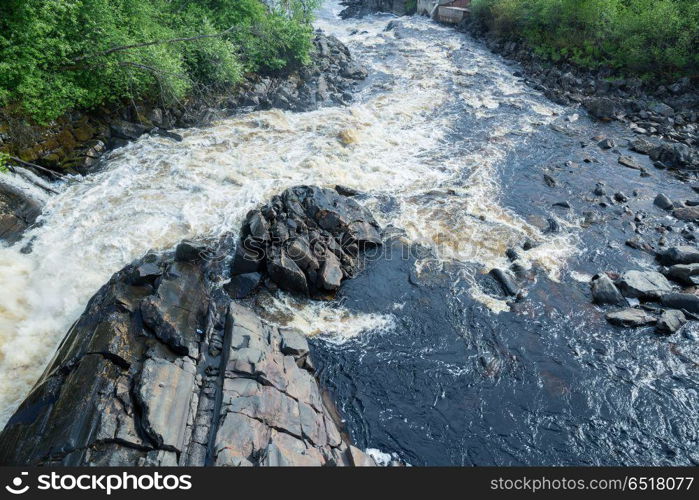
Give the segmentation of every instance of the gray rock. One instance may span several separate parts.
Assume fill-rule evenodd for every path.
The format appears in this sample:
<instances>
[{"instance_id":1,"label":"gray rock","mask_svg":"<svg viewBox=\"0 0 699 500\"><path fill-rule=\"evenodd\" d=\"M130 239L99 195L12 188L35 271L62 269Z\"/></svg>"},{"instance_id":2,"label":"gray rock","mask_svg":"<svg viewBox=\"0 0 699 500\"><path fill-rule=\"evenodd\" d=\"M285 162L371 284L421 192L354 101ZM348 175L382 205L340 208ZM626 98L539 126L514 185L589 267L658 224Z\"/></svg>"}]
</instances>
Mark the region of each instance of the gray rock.
<instances>
[{"instance_id":1,"label":"gray rock","mask_svg":"<svg viewBox=\"0 0 699 500\"><path fill-rule=\"evenodd\" d=\"M129 282L134 285L140 286L152 283L164 273L157 262L150 261L145 261L134 266L133 270L129 275Z\"/></svg>"},{"instance_id":2,"label":"gray rock","mask_svg":"<svg viewBox=\"0 0 699 500\"><path fill-rule=\"evenodd\" d=\"M673 108L666 104L661 102L652 103L648 108L651 111L662 116L666 117L671 116L674 112Z\"/></svg>"},{"instance_id":3,"label":"gray rock","mask_svg":"<svg viewBox=\"0 0 699 500\"><path fill-rule=\"evenodd\" d=\"M307 280L304 273L292 259L287 256L286 252L283 249L279 254L273 257L267 263L267 271L271 279L283 289L288 291L295 292L305 295L309 295L309 290Z\"/></svg>"},{"instance_id":4,"label":"gray rock","mask_svg":"<svg viewBox=\"0 0 699 500\"><path fill-rule=\"evenodd\" d=\"M142 124L123 121L124 120L118 120L111 123L110 126L111 135L117 138L129 140L133 140L138 138L151 129L147 126Z\"/></svg>"},{"instance_id":5,"label":"gray rock","mask_svg":"<svg viewBox=\"0 0 699 500\"><path fill-rule=\"evenodd\" d=\"M318 259L317 259L306 238L300 237L292 240L286 249L288 256L297 264L299 268L306 272L311 271L316 271L319 267Z\"/></svg>"},{"instance_id":6,"label":"gray rock","mask_svg":"<svg viewBox=\"0 0 699 500\"><path fill-rule=\"evenodd\" d=\"M623 155L618 158L618 163L628 168L636 169L640 171L642 167L631 157L629 156Z\"/></svg>"},{"instance_id":7,"label":"gray rock","mask_svg":"<svg viewBox=\"0 0 699 500\"><path fill-rule=\"evenodd\" d=\"M244 227L244 236L248 234L253 238L260 241L266 241L270 239L269 230L269 224L262 214L258 211L254 211L247 216L246 223Z\"/></svg>"},{"instance_id":8,"label":"gray rock","mask_svg":"<svg viewBox=\"0 0 699 500\"><path fill-rule=\"evenodd\" d=\"M141 302L141 311L144 323L151 329L158 338L176 352L195 356L199 337L198 331L202 325L205 312L208 306L208 299L203 275L201 269L193 264L176 261L168 267L168 273L163 277L154 295L148 297Z\"/></svg>"},{"instance_id":9,"label":"gray rock","mask_svg":"<svg viewBox=\"0 0 699 500\"><path fill-rule=\"evenodd\" d=\"M208 247L204 244L199 242L193 242L189 240L184 240L176 246L175 259L184 262L190 262L198 260L205 256Z\"/></svg>"},{"instance_id":10,"label":"gray rock","mask_svg":"<svg viewBox=\"0 0 699 500\"><path fill-rule=\"evenodd\" d=\"M591 97L584 101L585 108L588 110L589 114L602 121L609 121L615 118L619 111L619 107L613 99L605 97Z\"/></svg>"},{"instance_id":11,"label":"gray rock","mask_svg":"<svg viewBox=\"0 0 699 500\"><path fill-rule=\"evenodd\" d=\"M683 312L678 310L666 310L661 315L656 326L656 332L663 334L671 334L677 332L687 321L687 320Z\"/></svg>"},{"instance_id":12,"label":"gray rock","mask_svg":"<svg viewBox=\"0 0 699 500\"><path fill-rule=\"evenodd\" d=\"M373 216L354 199L341 194L336 190L324 189L313 186L298 186L287 190L267 204L249 214L243 227L252 228L242 236L246 239L239 245L233 265L233 274L264 270L276 285L286 290L316 297L322 296L339 289L342 279L354 276L360 269L360 254L370 248L382 244L380 229ZM255 227L271 228L274 237L267 240L261 237L266 231L259 231L257 238L251 231ZM258 266L257 255L264 255L266 266ZM242 248L250 248L254 251L243 254Z\"/></svg>"},{"instance_id":13,"label":"gray rock","mask_svg":"<svg viewBox=\"0 0 699 500\"><path fill-rule=\"evenodd\" d=\"M634 151L642 154L649 155L651 150L656 146L649 141L642 138L637 138L630 142L630 148Z\"/></svg>"},{"instance_id":14,"label":"gray rock","mask_svg":"<svg viewBox=\"0 0 699 500\"><path fill-rule=\"evenodd\" d=\"M42 211L42 205L37 201L30 197L21 190L10 184L4 182L0 178L0 241L4 241L10 244L14 243L20 239L25 230L34 223Z\"/></svg>"},{"instance_id":15,"label":"gray rock","mask_svg":"<svg viewBox=\"0 0 699 500\"><path fill-rule=\"evenodd\" d=\"M657 258L660 263L667 266L678 264L690 264L699 263L699 248L691 246L676 246L657 253Z\"/></svg>"},{"instance_id":16,"label":"gray rock","mask_svg":"<svg viewBox=\"0 0 699 500\"><path fill-rule=\"evenodd\" d=\"M672 143L664 142L650 150L649 154L652 159L669 167L680 169L695 170L699 169L699 153L685 144L679 143Z\"/></svg>"},{"instance_id":17,"label":"gray rock","mask_svg":"<svg viewBox=\"0 0 699 500\"><path fill-rule=\"evenodd\" d=\"M240 241L236 248L231 266L231 274L234 275L247 274L257 272L261 270L263 258L263 252L258 245L250 240Z\"/></svg>"},{"instance_id":18,"label":"gray rock","mask_svg":"<svg viewBox=\"0 0 699 500\"><path fill-rule=\"evenodd\" d=\"M672 291L672 286L665 277L661 273L652 271L640 271L632 270L624 273L617 282L617 285L622 294L627 297L652 300L657 299L662 295Z\"/></svg>"},{"instance_id":19,"label":"gray rock","mask_svg":"<svg viewBox=\"0 0 699 500\"><path fill-rule=\"evenodd\" d=\"M610 312L606 314L606 319L611 323L618 326L627 327L637 327L655 324L657 320L655 317L650 315L643 310L631 308L627 308L621 310Z\"/></svg>"},{"instance_id":20,"label":"gray rock","mask_svg":"<svg viewBox=\"0 0 699 500\"><path fill-rule=\"evenodd\" d=\"M281 352L286 355L290 355L296 358L300 358L308 354L309 350L308 342L303 334L291 329L280 330L281 342Z\"/></svg>"},{"instance_id":21,"label":"gray rock","mask_svg":"<svg viewBox=\"0 0 699 500\"><path fill-rule=\"evenodd\" d=\"M614 194L614 200L619 203L625 203L627 202L629 198L622 192L618 192Z\"/></svg>"},{"instance_id":22,"label":"gray rock","mask_svg":"<svg viewBox=\"0 0 699 500\"><path fill-rule=\"evenodd\" d=\"M230 282L225 285L224 288L231 298L236 299L241 299L246 297L254 291L262 281L262 274L255 272L253 273L249 273L236 275L231 278Z\"/></svg>"},{"instance_id":23,"label":"gray rock","mask_svg":"<svg viewBox=\"0 0 699 500\"><path fill-rule=\"evenodd\" d=\"M682 207L675 209L672 213L674 217L680 220L691 222L699 222L699 207L695 206L691 207Z\"/></svg>"},{"instance_id":24,"label":"gray rock","mask_svg":"<svg viewBox=\"0 0 699 500\"><path fill-rule=\"evenodd\" d=\"M606 138L598 142L598 146L602 149L609 150L607 149L612 149L616 147L616 143L611 139Z\"/></svg>"},{"instance_id":25,"label":"gray rock","mask_svg":"<svg viewBox=\"0 0 699 500\"><path fill-rule=\"evenodd\" d=\"M591 290L594 303L599 304L626 305L626 301L613 282L606 274L602 274L591 281Z\"/></svg>"},{"instance_id":26,"label":"gray rock","mask_svg":"<svg viewBox=\"0 0 699 500\"><path fill-rule=\"evenodd\" d=\"M334 291L340 288L343 277L340 261L338 259L332 252L327 252L320 271L319 280L319 286L326 290Z\"/></svg>"},{"instance_id":27,"label":"gray rock","mask_svg":"<svg viewBox=\"0 0 699 500\"><path fill-rule=\"evenodd\" d=\"M497 268L490 270L490 273L500 284L505 294L511 296L516 296L519 292L519 287L514 276L510 271Z\"/></svg>"},{"instance_id":28,"label":"gray rock","mask_svg":"<svg viewBox=\"0 0 699 500\"><path fill-rule=\"evenodd\" d=\"M699 314L699 296L687 293L669 293L661 297L661 304L667 307L675 309L680 309L695 314Z\"/></svg>"},{"instance_id":29,"label":"gray rock","mask_svg":"<svg viewBox=\"0 0 699 500\"><path fill-rule=\"evenodd\" d=\"M544 174L543 179L544 177L544 182L550 187L555 187L557 186L557 182L555 178L548 174Z\"/></svg>"},{"instance_id":30,"label":"gray rock","mask_svg":"<svg viewBox=\"0 0 699 500\"><path fill-rule=\"evenodd\" d=\"M142 422L144 430L159 448L173 450L180 452L184 449L185 432L190 409L190 404L194 390L194 364L190 361L185 364L185 368L181 368L170 362L160 359L146 359L141 370L139 385L137 396L142 412Z\"/></svg>"},{"instance_id":31,"label":"gray rock","mask_svg":"<svg viewBox=\"0 0 699 500\"><path fill-rule=\"evenodd\" d=\"M674 206L673 202L668 198L665 194L659 193L654 200L654 205L665 210L671 210Z\"/></svg>"},{"instance_id":32,"label":"gray rock","mask_svg":"<svg viewBox=\"0 0 699 500\"><path fill-rule=\"evenodd\" d=\"M668 278L685 285L699 285L699 263L695 263L691 264L676 264L667 269L665 274Z\"/></svg>"}]
</instances>

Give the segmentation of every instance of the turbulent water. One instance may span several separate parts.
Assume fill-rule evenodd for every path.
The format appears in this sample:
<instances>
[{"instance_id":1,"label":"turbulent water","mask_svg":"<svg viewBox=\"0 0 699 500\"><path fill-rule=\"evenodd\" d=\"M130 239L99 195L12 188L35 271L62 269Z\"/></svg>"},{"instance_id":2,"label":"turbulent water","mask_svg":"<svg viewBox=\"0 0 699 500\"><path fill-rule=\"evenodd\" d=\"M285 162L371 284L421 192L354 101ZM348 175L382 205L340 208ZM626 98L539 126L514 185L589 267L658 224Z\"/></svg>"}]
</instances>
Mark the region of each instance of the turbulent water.
<instances>
[{"instance_id":1,"label":"turbulent water","mask_svg":"<svg viewBox=\"0 0 699 500\"><path fill-rule=\"evenodd\" d=\"M0 424L5 422L38 377L62 336L84 308L89 298L114 272L150 249L168 249L185 237L213 236L235 230L248 210L289 186L299 184L346 185L368 193L363 201L384 225L402 233L404 241L429 248L429 259L380 261L350 286L339 304L300 302L284 295L262 298L267 315L324 339L313 343L321 360L323 379L332 389L348 419L349 432L364 446L395 454L412 463L594 463L594 453L621 453L619 460L599 457L601 463L660 463L665 454L646 453L636 460L613 448L628 445L627 440L593 430L604 423L603 406L591 400L561 409L557 406L577 393L570 385L579 373L559 375L556 368L541 369L541 359L556 365L571 352L593 349L581 341L558 338L565 312L553 320L521 321L537 317L539 311L510 312L510 306L481 285L480 273L506 265L505 250L529 237L541 244L526 254L527 264L541 271L545 297L566 277L570 260L584 251L575 217L559 216L564 231L545 235L510 198L528 170L507 171L525 143L531 156L525 167L540 176L535 164L551 160L537 157L539 134L575 111L558 106L526 86L500 59L466 36L422 18L401 18L397 29L384 31L391 16L381 15L340 22L333 3L322 11L317 26L345 41L359 61L367 65L370 75L351 105L301 113L274 111L254 112L219 121L208 128L181 130L182 143L151 136L110 153L100 173L68 182L47 203L39 225L27 233L22 242L0 250ZM672 389L682 438L668 431L668 440L678 462L687 462L688 452L677 452L677 442L696 441L696 388L689 383ZM551 335L555 340L510 348L523 354L505 354L503 332L510 332L524 342ZM604 369L598 367L590 381L600 384L594 394L607 398ZM599 438L610 444L598 450L589 444ZM546 441L550 432L574 438ZM514 367L526 361L532 352L531 370ZM629 438L642 447L644 431ZM637 387L631 399L648 395ZM488 331L497 341L478 337ZM31 253L20 252L31 241Z\"/></svg>"}]
</instances>

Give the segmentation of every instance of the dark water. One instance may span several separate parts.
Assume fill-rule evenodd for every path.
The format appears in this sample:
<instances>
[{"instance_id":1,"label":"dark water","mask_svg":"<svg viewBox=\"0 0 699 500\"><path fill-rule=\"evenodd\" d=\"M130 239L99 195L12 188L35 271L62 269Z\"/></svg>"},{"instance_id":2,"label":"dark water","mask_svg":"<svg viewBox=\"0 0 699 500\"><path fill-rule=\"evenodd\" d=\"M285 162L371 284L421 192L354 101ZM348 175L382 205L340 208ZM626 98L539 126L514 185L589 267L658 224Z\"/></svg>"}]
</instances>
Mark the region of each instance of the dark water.
<instances>
[{"instance_id":1,"label":"dark water","mask_svg":"<svg viewBox=\"0 0 699 500\"><path fill-rule=\"evenodd\" d=\"M620 125L592 122L582 109L562 108L562 115L580 114L579 119L557 120L554 127L542 124L526 135L511 131L512 146L495 163L498 202L526 220L537 221L554 215L563 223L561 232L575 234L577 253L567 258L558 283L535 267L525 286L529 294L508 312L494 313L471 296L469 283L461 279L464 268L472 269L484 290L498 290L484 273L489 269L478 264L448 260L417 276L414 260L384 259L371 263L363 274L345 284L341 292L343 305L352 311L395 314L397 327L389 332L368 333L339 345L316 338L312 344L321 379L336 399L352 438L359 446L396 454L412 465L674 465L699 464L698 328L695 322L671 337L658 336L650 329L619 329L604 320L604 309L591 305L588 283L580 275L654 267L652 257L623 243L636 235L656 246L660 235L655 228L661 223L674 227L666 236L669 243L681 242L680 225L651 203L660 190L674 199L696 199L692 190L669 173L652 168L647 157L631 153L626 146L632 135ZM453 125L443 147L452 156L484 147L495 124L515 121L530 110L504 103L488 118L455 100L450 100L439 112L453 116ZM465 47L452 55L456 65L468 66L478 43L459 33L433 33L402 27L398 37L461 36ZM623 190L630 202L601 207L591 192L603 180L610 195ZM617 164L618 153L630 155L649 170L650 178ZM469 76L469 86L475 93L492 84L492 74L480 72ZM620 145L618 152L600 150L592 138L599 135L612 138ZM551 189L542 181L545 172L557 179L557 187ZM572 210L551 207L562 199L571 202ZM595 224L580 224L585 212L592 212ZM467 183L471 170L465 165L462 182ZM644 222L632 224L638 213Z\"/></svg>"}]
</instances>

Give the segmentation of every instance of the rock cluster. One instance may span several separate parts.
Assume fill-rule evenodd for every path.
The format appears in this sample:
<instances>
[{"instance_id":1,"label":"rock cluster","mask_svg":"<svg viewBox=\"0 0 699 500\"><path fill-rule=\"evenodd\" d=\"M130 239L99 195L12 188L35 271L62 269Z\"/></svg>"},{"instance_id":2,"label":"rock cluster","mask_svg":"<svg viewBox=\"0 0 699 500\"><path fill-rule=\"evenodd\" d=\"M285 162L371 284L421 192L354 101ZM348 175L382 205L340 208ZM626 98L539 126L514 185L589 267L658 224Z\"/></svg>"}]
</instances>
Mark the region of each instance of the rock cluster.
<instances>
[{"instance_id":1,"label":"rock cluster","mask_svg":"<svg viewBox=\"0 0 699 500\"><path fill-rule=\"evenodd\" d=\"M90 301L81 317L72 327L39 381L0 434L0 465L137 466L206 465L227 466L324 465L375 465L370 457L350 444L340 428L335 407L318 385L306 338L294 330L276 328L262 322L252 310L232 300L219 288L221 261L214 257L233 250L225 241L213 250L202 244L184 242L168 255L149 254L115 274ZM322 238L340 233L366 213L350 202L333 211L332 194L317 188L302 188L277 199L268 207L303 207L304 218L310 209L315 221L326 222ZM357 232L349 246L366 243L368 236ZM307 222L300 214L290 213L283 221ZM257 225L247 230L250 235L262 235ZM306 226L308 232L294 231L296 239L316 229ZM367 228L373 239L378 235Z\"/></svg>"},{"instance_id":2,"label":"rock cluster","mask_svg":"<svg viewBox=\"0 0 699 500\"><path fill-rule=\"evenodd\" d=\"M631 270L619 275L612 273L600 273L591 280L591 291L593 302L600 305L612 305L623 308L607 312L606 317L609 322L618 326L633 327L655 325L658 333L668 334L676 332L690 319L699 319L699 298L697 286L699 282L699 249L691 246L678 246L658 252L656 256L661 266L659 271L649 271Z\"/></svg>"},{"instance_id":3,"label":"rock cluster","mask_svg":"<svg viewBox=\"0 0 699 500\"><path fill-rule=\"evenodd\" d=\"M338 290L343 279L353 277L359 269L361 251L381 244L380 228L369 211L364 208L351 197L340 194L337 190L308 186L297 186L286 190L259 209L251 211L246 217L231 269L233 285L227 288L237 297L243 296L261 280L264 274L275 284L282 289L303 295L316 297L330 294Z\"/></svg>"},{"instance_id":4,"label":"rock cluster","mask_svg":"<svg viewBox=\"0 0 699 500\"><path fill-rule=\"evenodd\" d=\"M353 60L347 47L335 37L317 33L314 39L314 50L312 54L312 63L284 79L264 77L249 82L237 98L233 101L231 105L265 109L275 108L296 111L306 111L329 105L346 104L353 99L353 87L368 76L367 70Z\"/></svg>"}]
</instances>

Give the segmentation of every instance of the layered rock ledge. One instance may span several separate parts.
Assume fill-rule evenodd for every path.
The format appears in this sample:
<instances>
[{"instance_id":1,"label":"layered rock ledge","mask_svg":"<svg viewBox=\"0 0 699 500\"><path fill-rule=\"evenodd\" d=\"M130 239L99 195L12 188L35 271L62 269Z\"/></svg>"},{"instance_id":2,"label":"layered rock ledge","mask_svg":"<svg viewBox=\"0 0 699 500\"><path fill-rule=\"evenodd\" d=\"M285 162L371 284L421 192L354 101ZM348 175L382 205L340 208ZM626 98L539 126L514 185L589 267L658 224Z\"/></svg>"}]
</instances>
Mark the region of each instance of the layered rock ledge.
<instances>
[{"instance_id":1,"label":"layered rock ledge","mask_svg":"<svg viewBox=\"0 0 699 500\"><path fill-rule=\"evenodd\" d=\"M219 283L232 249L226 239L211 246L183 241L175 251L165 255L149 254L115 274L90 301L84 313L71 328L42 377L0 434L0 465L104 465L117 466L140 465L169 466L375 465L370 457L350 444L348 437L342 433L335 407L317 383L307 341L300 333L263 323L249 307L230 299Z\"/></svg>"}]
</instances>

